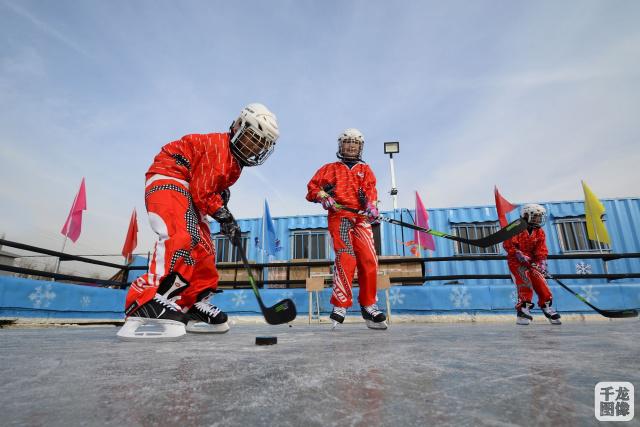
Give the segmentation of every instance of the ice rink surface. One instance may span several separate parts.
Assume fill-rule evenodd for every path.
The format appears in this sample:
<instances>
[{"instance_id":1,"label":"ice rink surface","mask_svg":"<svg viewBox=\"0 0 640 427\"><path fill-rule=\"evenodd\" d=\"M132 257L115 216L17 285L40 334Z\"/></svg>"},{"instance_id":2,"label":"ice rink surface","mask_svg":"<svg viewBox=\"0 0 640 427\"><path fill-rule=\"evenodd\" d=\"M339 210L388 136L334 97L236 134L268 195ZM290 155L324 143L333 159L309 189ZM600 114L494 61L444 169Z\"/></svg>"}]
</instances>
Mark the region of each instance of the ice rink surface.
<instances>
[{"instance_id":1,"label":"ice rink surface","mask_svg":"<svg viewBox=\"0 0 640 427\"><path fill-rule=\"evenodd\" d=\"M1 425L56 426L102 425L157 426L333 426L494 426L513 425L578 426L599 425L594 416L594 385L601 381L630 381L640 390L640 323L637 319L595 322L571 322L555 327L538 318L528 328L510 323L394 324L386 331L368 330L363 323L345 324L340 331L332 332L327 324L283 326L235 325L226 335L188 335L180 341L159 343L120 342L116 338L116 327L13 328L0 330L1 392L0 403ZM255 346L255 336L277 335L279 344L272 346ZM640 425L638 413L633 420L619 425Z\"/></svg>"}]
</instances>

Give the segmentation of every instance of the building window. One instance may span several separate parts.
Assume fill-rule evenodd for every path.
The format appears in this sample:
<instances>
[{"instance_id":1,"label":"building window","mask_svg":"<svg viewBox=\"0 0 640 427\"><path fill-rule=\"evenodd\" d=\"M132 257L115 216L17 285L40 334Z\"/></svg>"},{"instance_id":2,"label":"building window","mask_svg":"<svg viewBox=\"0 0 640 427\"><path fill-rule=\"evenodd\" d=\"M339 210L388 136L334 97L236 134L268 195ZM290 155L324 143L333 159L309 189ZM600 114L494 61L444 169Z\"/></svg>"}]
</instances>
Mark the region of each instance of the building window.
<instances>
[{"instance_id":1,"label":"building window","mask_svg":"<svg viewBox=\"0 0 640 427\"><path fill-rule=\"evenodd\" d=\"M212 237L216 250L216 263L221 262L237 262L242 260L239 252L231 243L229 238L221 234L218 234ZM246 255L249 237L248 233L242 233L241 238L244 251Z\"/></svg>"},{"instance_id":2,"label":"building window","mask_svg":"<svg viewBox=\"0 0 640 427\"><path fill-rule=\"evenodd\" d=\"M328 234L326 230L299 230L293 232L291 236L292 259L320 260L324 260L328 259Z\"/></svg>"},{"instance_id":3,"label":"building window","mask_svg":"<svg viewBox=\"0 0 640 427\"><path fill-rule=\"evenodd\" d=\"M485 222L483 223L460 223L452 225L452 234L461 237L468 239L478 239L489 235L498 231L499 227L498 222ZM454 242L455 251L456 255L472 255L499 254L500 250L499 246L495 245L485 248L475 246L460 242Z\"/></svg>"},{"instance_id":4,"label":"building window","mask_svg":"<svg viewBox=\"0 0 640 427\"><path fill-rule=\"evenodd\" d=\"M600 243L588 239L587 234L586 219L583 215L582 217L565 218L557 220L555 223L560 243L561 251L565 253L580 252L598 252L601 250L610 251L609 245L605 243Z\"/></svg>"}]
</instances>

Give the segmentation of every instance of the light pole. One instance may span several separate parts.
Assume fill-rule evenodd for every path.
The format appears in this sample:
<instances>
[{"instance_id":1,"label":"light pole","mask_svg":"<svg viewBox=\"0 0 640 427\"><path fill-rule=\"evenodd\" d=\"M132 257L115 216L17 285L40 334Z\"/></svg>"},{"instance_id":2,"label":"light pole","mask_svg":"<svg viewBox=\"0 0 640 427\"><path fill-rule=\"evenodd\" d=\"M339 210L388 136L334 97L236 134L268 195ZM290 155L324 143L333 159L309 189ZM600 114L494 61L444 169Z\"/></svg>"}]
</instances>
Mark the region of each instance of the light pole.
<instances>
[{"instance_id":1,"label":"light pole","mask_svg":"<svg viewBox=\"0 0 640 427\"><path fill-rule=\"evenodd\" d=\"M384 142L384 153L389 155L390 161L391 178L392 184L392 188L390 193L392 197L393 203L393 214L395 220L397 205L397 195L398 191L396 187L395 172L394 166L393 155L399 153L399 144L398 140L393 142ZM393 230L394 246L396 254L397 252L397 243L396 230L398 228L394 225Z\"/></svg>"}]
</instances>

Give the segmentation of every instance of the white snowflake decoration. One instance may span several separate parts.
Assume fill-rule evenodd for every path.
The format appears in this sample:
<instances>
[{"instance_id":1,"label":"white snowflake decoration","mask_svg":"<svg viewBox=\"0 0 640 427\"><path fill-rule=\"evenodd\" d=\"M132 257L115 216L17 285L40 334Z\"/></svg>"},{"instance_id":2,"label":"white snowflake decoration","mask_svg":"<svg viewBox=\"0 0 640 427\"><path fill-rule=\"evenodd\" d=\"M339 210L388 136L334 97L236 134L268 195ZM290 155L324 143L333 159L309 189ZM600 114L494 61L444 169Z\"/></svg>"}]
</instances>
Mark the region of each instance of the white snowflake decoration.
<instances>
[{"instance_id":1,"label":"white snowflake decoration","mask_svg":"<svg viewBox=\"0 0 640 427\"><path fill-rule=\"evenodd\" d=\"M237 308L238 307L245 304L246 295L244 290L241 290L234 295L232 299L232 300Z\"/></svg>"},{"instance_id":2,"label":"white snowflake decoration","mask_svg":"<svg viewBox=\"0 0 640 427\"><path fill-rule=\"evenodd\" d=\"M471 295L467 291L467 287L462 287L460 288L453 288L453 289L450 295L450 299L454 306L458 308L464 308L469 307L471 299Z\"/></svg>"},{"instance_id":3,"label":"white snowflake decoration","mask_svg":"<svg viewBox=\"0 0 640 427\"><path fill-rule=\"evenodd\" d=\"M39 286L35 288L35 292L31 293L28 297L32 302L34 308L45 308L49 306L51 302L56 298L56 294L52 290L52 285L49 285L43 286Z\"/></svg>"},{"instance_id":4,"label":"white snowflake decoration","mask_svg":"<svg viewBox=\"0 0 640 427\"><path fill-rule=\"evenodd\" d=\"M576 274L577 274L585 275L592 274L592 267L589 263L580 262L576 264Z\"/></svg>"},{"instance_id":5,"label":"white snowflake decoration","mask_svg":"<svg viewBox=\"0 0 640 427\"><path fill-rule=\"evenodd\" d=\"M582 293L581 293L584 299L591 303L597 302L598 300L598 296L600 292L596 290L594 290L592 285L588 285L590 286L583 286L581 287Z\"/></svg>"},{"instance_id":6,"label":"white snowflake decoration","mask_svg":"<svg viewBox=\"0 0 640 427\"><path fill-rule=\"evenodd\" d=\"M401 305L404 303L404 299L405 295L397 288L392 288L389 293L389 299L391 304L396 305Z\"/></svg>"},{"instance_id":7,"label":"white snowflake decoration","mask_svg":"<svg viewBox=\"0 0 640 427\"><path fill-rule=\"evenodd\" d=\"M80 299L80 303L81 307L85 308L89 306L91 303L91 298L88 296L84 296Z\"/></svg>"}]
</instances>

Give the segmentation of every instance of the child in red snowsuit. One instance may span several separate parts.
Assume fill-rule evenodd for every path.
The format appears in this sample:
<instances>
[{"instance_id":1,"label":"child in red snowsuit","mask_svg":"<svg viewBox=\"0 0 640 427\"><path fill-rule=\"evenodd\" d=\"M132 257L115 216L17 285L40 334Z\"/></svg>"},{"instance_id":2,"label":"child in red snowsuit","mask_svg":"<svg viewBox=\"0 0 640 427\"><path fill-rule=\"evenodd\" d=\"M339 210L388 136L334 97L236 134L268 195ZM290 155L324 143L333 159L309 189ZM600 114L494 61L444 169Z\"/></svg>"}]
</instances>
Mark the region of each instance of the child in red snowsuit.
<instances>
[{"instance_id":1,"label":"child in red snowsuit","mask_svg":"<svg viewBox=\"0 0 640 427\"><path fill-rule=\"evenodd\" d=\"M517 287L518 299L516 306L517 314L517 325L528 325L533 318L530 311L533 307L532 300L534 290L538 297L538 304L549 321L553 324L560 324L560 316L552 306L552 294L546 281L547 259L548 252L545 240L546 236L541 226L545 223L546 212L543 206L535 204L526 204L521 211L521 217L527 221L528 229L504 242L503 246L507 253L507 259L512 278Z\"/></svg>"},{"instance_id":2,"label":"child in red snowsuit","mask_svg":"<svg viewBox=\"0 0 640 427\"><path fill-rule=\"evenodd\" d=\"M307 200L319 203L328 211L328 227L332 238L335 254L333 282L333 291L331 299L334 308L330 316L336 326L344 321L347 309L352 305L352 282L356 268L358 273L359 291L358 300L361 306L361 314L371 329L386 329L386 316L376 307L377 256L370 224L378 218L376 180L375 175L368 165L360 159L365 139L357 129L347 129L339 137L337 155L340 161L324 165L314 175L308 184ZM363 211L364 216L340 210L335 204Z\"/></svg>"},{"instance_id":3,"label":"child in red snowsuit","mask_svg":"<svg viewBox=\"0 0 640 427\"><path fill-rule=\"evenodd\" d=\"M211 239L207 215L219 222L222 233L234 240L240 235L240 229L226 206L230 195L229 188L237 181L244 166L255 166L263 163L273 150L279 134L275 115L261 104L251 104L243 109L238 119L233 122L229 133L191 134L164 146L154 160L146 175L145 202L152 228L159 236L149 263L149 271L134 281L128 291L125 304L126 323L117 335L123 338L175 338L187 332L226 332L229 328L226 314L210 302L217 288L218 274L215 265L215 249ZM161 332L145 333L141 325L155 324Z\"/></svg>"}]
</instances>

